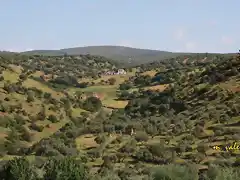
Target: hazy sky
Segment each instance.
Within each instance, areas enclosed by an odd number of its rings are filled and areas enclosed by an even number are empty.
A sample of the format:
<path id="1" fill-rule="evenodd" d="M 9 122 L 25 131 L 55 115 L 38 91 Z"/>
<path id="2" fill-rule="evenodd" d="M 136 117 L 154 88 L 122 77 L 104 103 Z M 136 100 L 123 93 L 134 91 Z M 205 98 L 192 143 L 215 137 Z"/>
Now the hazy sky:
<path id="1" fill-rule="evenodd" d="M 0 50 L 24 51 L 31 49 L 55 49 L 81 46 L 102 45 L 119 45 L 143 48 L 173 51 L 206 52 L 236 52 L 240 46 L 240 0 L 2 0 L 0 4 Z"/>

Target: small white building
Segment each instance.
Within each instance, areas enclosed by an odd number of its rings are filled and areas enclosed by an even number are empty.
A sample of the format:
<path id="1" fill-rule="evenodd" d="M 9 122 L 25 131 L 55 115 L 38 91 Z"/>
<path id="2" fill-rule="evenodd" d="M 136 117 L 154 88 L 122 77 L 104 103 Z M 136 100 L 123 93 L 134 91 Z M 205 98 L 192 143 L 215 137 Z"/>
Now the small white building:
<path id="1" fill-rule="evenodd" d="M 126 71 L 123 69 L 119 69 L 116 71 L 108 71 L 103 74 L 107 75 L 121 75 L 126 74 Z"/>
<path id="2" fill-rule="evenodd" d="M 126 74 L 126 71 L 123 69 L 118 69 L 117 73 L 115 74 Z"/>

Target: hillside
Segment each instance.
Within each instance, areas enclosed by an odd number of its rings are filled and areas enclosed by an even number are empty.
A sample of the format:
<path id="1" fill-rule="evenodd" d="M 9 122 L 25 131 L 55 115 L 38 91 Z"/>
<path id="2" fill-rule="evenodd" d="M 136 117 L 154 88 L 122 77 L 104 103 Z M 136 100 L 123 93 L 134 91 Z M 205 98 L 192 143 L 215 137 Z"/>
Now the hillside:
<path id="1" fill-rule="evenodd" d="M 70 56 L 48 56 L 13 54 L 0 54 L 0 81 L 0 145 L 0 178 L 40 180 L 51 179 L 89 179 L 93 180 L 104 179 L 118 180 L 139 179 L 179 179 L 194 180 L 210 178 L 214 180 L 237 180 L 239 176 L 239 152 L 240 126 L 240 56 L 199 55 L 179 56 L 159 62 L 145 64 L 131 68 L 126 68 L 127 73 L 120 75 L 106 75 L 101 73 L 103 69 L 110 70 L 117 68 L 120 64 L 101 56 L 84 55 Z M 2 163 L 5 168 L 1 167 Z"/>

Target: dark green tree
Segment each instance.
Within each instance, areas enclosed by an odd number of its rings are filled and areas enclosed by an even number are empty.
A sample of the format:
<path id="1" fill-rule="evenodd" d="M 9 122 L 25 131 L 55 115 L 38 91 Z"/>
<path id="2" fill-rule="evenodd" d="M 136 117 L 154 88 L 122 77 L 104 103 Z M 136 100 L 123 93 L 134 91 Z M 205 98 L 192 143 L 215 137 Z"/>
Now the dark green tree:
<path id="1" fill-rule="evenodd" d="M 71 157 L 67 157 L 59 160 L 57 159 L 49 159 L 45 167 L 45 171 L 44 178 L 46 180 L 86 180 L 87 178 L 87 172 L 84 166 Z"/>
<path id="2" fill-rule="evenodd" d="M 7 163 L 2 171 L 1 173 L 0 171 L 0 179 L 9 180 L 36 180 L 37 178 L 37 174 L 34 170 L 34 166 L 31 166 L 31 165 L 28 160 L 27 160 L 24 158 L 15 158 Z"/>

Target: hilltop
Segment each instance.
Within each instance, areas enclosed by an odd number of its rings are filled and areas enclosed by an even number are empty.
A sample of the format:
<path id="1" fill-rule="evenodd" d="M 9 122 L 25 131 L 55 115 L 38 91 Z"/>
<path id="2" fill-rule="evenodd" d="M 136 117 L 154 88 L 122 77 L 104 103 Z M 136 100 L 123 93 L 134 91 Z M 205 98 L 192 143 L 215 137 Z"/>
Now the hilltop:
<path id="1" fill-rule="evenodd" d="M 5 172 L 11 179 L 21 179 L 26 174 L 31 175 L 32 179 L 47 179 L 50 175 L 54 180 L 59 175 L 76 179 L 152 179 L 152 176 L 167 179 L 189 179 L 197 180 L 207 176 L 214 180 L 220 180 L 226 177 L 231 180 L 236 180 L 240 173 L 235 169 L 239 164 L 239 150 L 227 151 L 224 147 L 229 146 L 240 140 L 239 128 L 240 96 L 240 55 L 193 54 L 168 58 L 162 61 L 152 62 L 129 68 L 125 68 L 127 74 L 106 75 L 101 73 L 103 69 L 110 71 L 124 66 L 111 59 L 95 55 L 70 55 L 66 54 L 53 56 L 39 55 L 25 55 L 17 53 L 2 53 L 0 64 L 0 153 L 1 161 L 7 169 L 0 168 L 0 173 L 3 177 Z M 17 157 L 25 157 L 22 159 L 14 159 Z"/>

